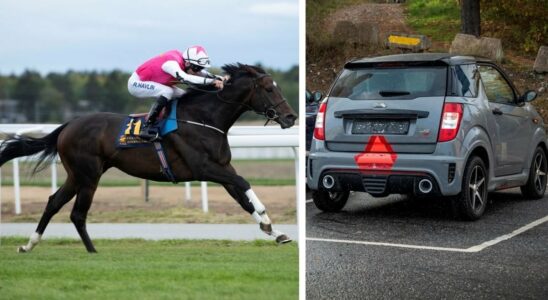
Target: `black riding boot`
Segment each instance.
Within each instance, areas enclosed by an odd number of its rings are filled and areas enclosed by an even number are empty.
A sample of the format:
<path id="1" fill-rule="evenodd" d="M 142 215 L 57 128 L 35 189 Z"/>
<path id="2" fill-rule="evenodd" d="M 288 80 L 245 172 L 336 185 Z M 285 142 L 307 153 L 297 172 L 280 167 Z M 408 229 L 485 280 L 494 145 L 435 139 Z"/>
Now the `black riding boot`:
<path id="1" fill-rule="evenodd" d="M 154 126 L 157 119 L 161 111 L 168 103 L 168 99 L 164 96 L 160 96 L 157 100 L 152 106 L 149 113 L 148 118 L 141 130 L 139 136 L 141 138 L 149 141 L 153 141 L 159 138 L 159 129 L 155 126 Z"/>

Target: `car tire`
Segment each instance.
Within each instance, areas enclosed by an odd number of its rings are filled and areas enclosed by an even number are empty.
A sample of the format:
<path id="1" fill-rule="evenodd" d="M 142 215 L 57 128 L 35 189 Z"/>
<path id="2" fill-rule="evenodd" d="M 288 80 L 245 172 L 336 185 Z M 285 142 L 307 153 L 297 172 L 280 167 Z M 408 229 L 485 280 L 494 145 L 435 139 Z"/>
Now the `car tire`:
<path id="1" fill-rule="evenodd" d="M 463 219 L 472 221 L 480 218 L 486 209 L 488 197 L 488 171 L 481 157 L 473 156 L 468 161 L 465 168 L 462 183 L 461 193 L 453 199 L 453 204 L 459 217 Z"/>
<path id="2" fill-rule="evenodd" d="M 313 201 L 317 208 L 325 212 L 336 212 L 341 210 L 346 204 L 349 197 L 349 191 L 335 192 L 330 192 L 323 190 L 316 190 L 312 191 L 312 195 Z"/>
<path id="3" fill-rule="evenodd" d="M 537 147 L 533 156 L 529 172 L 529 176 L 526 184 L 520 187 L 523 196 L 528 199 L 542 199 L 546 190 L 548 168 L 548 164 L 545 151 L 541 147 Z"/>

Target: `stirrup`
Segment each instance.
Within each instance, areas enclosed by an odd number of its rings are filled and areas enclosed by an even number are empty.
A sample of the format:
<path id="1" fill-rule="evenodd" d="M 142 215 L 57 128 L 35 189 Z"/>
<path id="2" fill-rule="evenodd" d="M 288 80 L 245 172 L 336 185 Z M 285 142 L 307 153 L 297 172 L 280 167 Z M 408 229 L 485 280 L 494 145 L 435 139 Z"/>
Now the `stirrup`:
<path id="1" fill-rule="evenodd" d="M 147 141 L 153 142 L 154 141 L 161 140 L 160 133 L 160 131 L 153 128 L 144 128 L 139 134 L 139 138 L 143 139 Z M 152 134 L 151 132 L 152 130 Z"/>

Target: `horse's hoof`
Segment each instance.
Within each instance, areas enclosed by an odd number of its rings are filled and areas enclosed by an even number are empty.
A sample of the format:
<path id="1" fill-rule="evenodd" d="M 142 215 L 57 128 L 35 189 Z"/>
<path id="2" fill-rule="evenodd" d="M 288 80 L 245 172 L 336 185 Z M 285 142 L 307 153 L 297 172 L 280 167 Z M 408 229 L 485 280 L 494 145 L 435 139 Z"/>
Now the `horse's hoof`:
<path id="1" fill-rule="evenodd" d="M 289 237 L 284 234 L 281 235 L 276 238 L 277 245 L 278 243 L 279 245 L 288 243 L 292 241 Z"/>
<path id="2" fill-rule="evenodd" d="M 21 247 L 18 247 L 17 252 L 20 253 L 27 253 L 27 252 L 23 246 L 19 246 Z"/>

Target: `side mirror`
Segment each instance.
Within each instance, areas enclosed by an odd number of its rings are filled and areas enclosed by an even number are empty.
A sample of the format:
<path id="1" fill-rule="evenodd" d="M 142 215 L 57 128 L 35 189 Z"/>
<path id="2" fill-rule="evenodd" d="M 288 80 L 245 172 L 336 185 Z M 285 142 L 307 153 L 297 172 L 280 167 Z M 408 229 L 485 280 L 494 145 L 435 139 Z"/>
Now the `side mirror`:
<path id="1" fill-rule="evenodd" d="M 526 102 L 530 102 L 536 99 L 537 95 L 537 93 L 536 92 L 532 90 L 527 90 L 521 97 L 522 101 Z"/>
<path id="2" fill-rule="evenodd" d="M 314 101 L 317 102 L 321 101 L 321 100 L 323 96 L 322 92 L 321 91 L 317 91 L 315 92 L 314 93 Z"/>
<path id="3" fill-rule="evenodd" d="M 308 90 L 306 90 L 305 99 L 307 104 L 309 104 L 313 102 L 314 100 L 312 93 Z"/>

